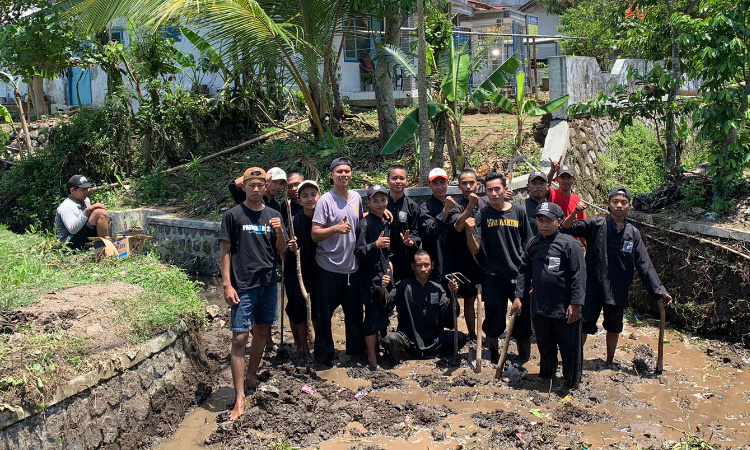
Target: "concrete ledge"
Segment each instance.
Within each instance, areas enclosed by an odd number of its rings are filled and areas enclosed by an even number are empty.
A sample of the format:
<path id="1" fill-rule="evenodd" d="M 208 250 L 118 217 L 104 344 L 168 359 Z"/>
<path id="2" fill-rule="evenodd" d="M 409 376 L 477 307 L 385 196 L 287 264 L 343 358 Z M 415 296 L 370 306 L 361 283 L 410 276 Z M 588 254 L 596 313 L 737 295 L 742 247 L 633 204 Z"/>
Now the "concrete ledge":
<path id="1" fill-rule="evenodd" d="M 109 211 L 110 223 L 110 233 L 114 235 L 121 233 L 134 227 L 138 227 L 145 229 L 149 218 L 167 214 L 167 212 L 158 209 L 150 208 L 137 208 L 128 210 L 114 211 Z"/>
<path id="2" fill-rule="evenodd" d="M 689 233 L 698 234 L 726 239 L 732 239 L 746 242 L 750 242 L 750 232 L 729 227 L 721 227 L 708 224 L 683 221 L 675 221 L 669 228 L 675 231 L 679 231 Z M 639 211 L 630 211 L 629 215 L 636 220 L 650 224 L 655 224 L 659 223 L 660 215 L 644 213 Z"/>
<path id="3" fill-rule="evenodd" d="M 45 403 L 45 409 L 53 406 L 123 372 L 173 344 L 180 337 L 174 332 L 168 331 L 147 342 L 104 361 L 100 362 L 97 370 L 85 373 L 74 378 L 62 385 L 58 386 L 52 398 Z M 27 409 L 14 405 L 0 404 L 0 429 L 4 429 L 24 419 L 43 411 L 43 408 Z"/>
<path id="4" fill-rule="evenodd" d="M 195 219 L 187 219 L 172 215 L 162 215 L 164 216 L 150 217 L 149 220 L 149 225 L 163 225 L 199 230 L 215 231 L 216 232 L 220 231 L 220 222 L 207 220 Z"/>

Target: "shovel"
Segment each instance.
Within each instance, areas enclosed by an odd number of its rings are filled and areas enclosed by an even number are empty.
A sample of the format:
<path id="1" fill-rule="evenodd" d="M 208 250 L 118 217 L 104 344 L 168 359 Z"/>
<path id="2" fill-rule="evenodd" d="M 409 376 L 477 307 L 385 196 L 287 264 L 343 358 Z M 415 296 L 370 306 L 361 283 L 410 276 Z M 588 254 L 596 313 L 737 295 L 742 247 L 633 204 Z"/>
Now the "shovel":
<path id="1" fill-rule="evenodd" d="M 665 321 L 665 308 L 663 300 L 659 298 L 658 304 L 660 315 L 659 342 L 658 340 L 658 355 L 656 368 L 655 373 L 660 375 L 663 371 L 664 348 Z"/>
<path id="2" fill-rule="evenodd" d="M 512 333 L 517 316 L 514 314 L 512 314 L 510 320 L 506 329 L 506 335 L 498 363 L 496 367 L 495 379 L 501 379 L 503 374 L 504 368 L 504 364 L 507 357 L 507 353 Z"/>
<path id="3" fill-rule="evenodd" d="M 458 354 L 458 341 L 459 343 L 458 335 L 457 318 L 456 309 L 457 303 L 456 292 L 451 291 L 452 305 L 453 320 L 454 340 L 454 359 Z M 446 274 L 445 277 L 448 281 L 454 281 L 460 285 L 471 282 L 460 272 L 453 272 L 455 273 Z"/>

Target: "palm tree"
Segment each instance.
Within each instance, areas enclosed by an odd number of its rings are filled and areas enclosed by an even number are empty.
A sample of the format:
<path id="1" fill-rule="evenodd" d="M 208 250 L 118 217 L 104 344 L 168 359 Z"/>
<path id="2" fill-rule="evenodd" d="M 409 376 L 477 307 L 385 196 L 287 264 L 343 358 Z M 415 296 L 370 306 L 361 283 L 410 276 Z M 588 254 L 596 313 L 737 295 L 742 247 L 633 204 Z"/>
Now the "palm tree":
<path id="1" fill-rule="evenodd" d="M 331 104 L 329 79 L 335 74 L 337 60 L 333 36 L 340 32 L 348 0 L 303 0 L 284 2 L 268 0 L 90 0 L 69 0 L 72 5 L 69 12 L 79 32 L 89 35 L 105 29 L 120 18 L 127 17 L 142 24 L 156 28 L 169 23 L 180 23 L 200 32 L 208 42 L 223 50 L 223 55 L 242 55 L 246 57 L 232 59 L 232 64 L 271 67 L 275 64 L 283 68 L 283 76 L 291 79 L 303 96 L 316 136 L 320 139 L 325 139 L 324 118 Z M 322 65 L 324 74 L 319 73 Z"/>

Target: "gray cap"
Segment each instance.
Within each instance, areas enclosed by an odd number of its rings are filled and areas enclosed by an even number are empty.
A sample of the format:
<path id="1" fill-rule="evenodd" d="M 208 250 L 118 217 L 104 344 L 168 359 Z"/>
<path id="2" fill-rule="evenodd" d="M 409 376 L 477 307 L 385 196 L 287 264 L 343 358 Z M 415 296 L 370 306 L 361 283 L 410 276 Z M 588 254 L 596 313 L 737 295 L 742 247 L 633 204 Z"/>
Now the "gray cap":
<path id="1" fill-rule="evenodd" d="M 535 216 L 542 215 L 550 218 L 563 219 L 563 212 L 560 206 L 555 203 L 551 202 L 543 202 L 537 207 L 535 212 Z"/>
<path id="2" fill-rule="evenodd" d="M 302 182 L 301 182 L 298 187 L 298 192 L 301 192 L 304 187 L 311 186 L 315 188 L 319 193 L 320 190 L 318 185 L 315 181 L 311 180 L 306 180 Z"/>
<path id="3" fill-rule="evenodd" d="M 386 195 L 387 196 L 388 195 L 388 191 L 383 185 L 377 184 L 375 185 L 374 185 L 368 189 L 367 194 L 368 199 L 371 199 L 374 195 L 378 193 L 382 193 Z"/>
<path id="4" fill-rule="evenodd" d="M 566 164 L 565 164 L 561 166 L 557 172 L 558 176 L 564 173 L 566 173 L 574 177 L 576 176 L 575 171 L 572 165 Z"/>
<path id="5" fill-rule="evenodd" d="M 538 178 L 542 178 L 545 182 L 548 180 L 547 176 L 544 172 L 540 171 L 532 171 L 528 176 L 528 177 L 527 181 L 530 182 Z"/>

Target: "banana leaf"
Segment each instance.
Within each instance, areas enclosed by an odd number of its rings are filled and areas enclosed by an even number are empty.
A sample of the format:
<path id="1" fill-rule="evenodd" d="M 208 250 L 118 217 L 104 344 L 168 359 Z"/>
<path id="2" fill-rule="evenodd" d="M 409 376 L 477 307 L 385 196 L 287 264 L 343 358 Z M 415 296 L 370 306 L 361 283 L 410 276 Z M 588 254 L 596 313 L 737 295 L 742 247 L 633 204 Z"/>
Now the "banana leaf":
<path id="1" fill-rule="evenodd" d="M 569 94 L 559 98 L 537 108 L 533 110 L 528 114 L 531 116 L 542 116 L 553 112 L 561 108 L 569 99 Z"/>
<path id="2" fill-rule="evenodd" d="M 488 76 L 473 92 L 470 99 L 473 104 L 478 107 L 488 98 L 492 98 L 494 93 L 508 82 L 513 73 L 520 67 L 520 61 L 511 55 L 504 63 Z"/>
<path id="3" fill-rule="evenodd" d="M 399 150 L 414 134 L 419 128 L 419 108 L 415 108 L 412 112 L 407 115 L 391 136 L 386 144 L 381 151 L 381 154 L 387 155 L 392 154 Z M 446 109 L 445 105 L 440 104 L 433 102 L 428 102 L 428 116 L 431 118 Z"/>
<path id="4" fill-rule="evenodd" d="M 451 41 L 448 71 L 447 76 L 444 77 L 441 84 L 441 90 L 449 102 L 453 102 L 463 100 L 468 93 L 469 77 L 470 77 L 469 66 L 470 60 L 469 55 L 456 51 L 452 38 Z"/>

